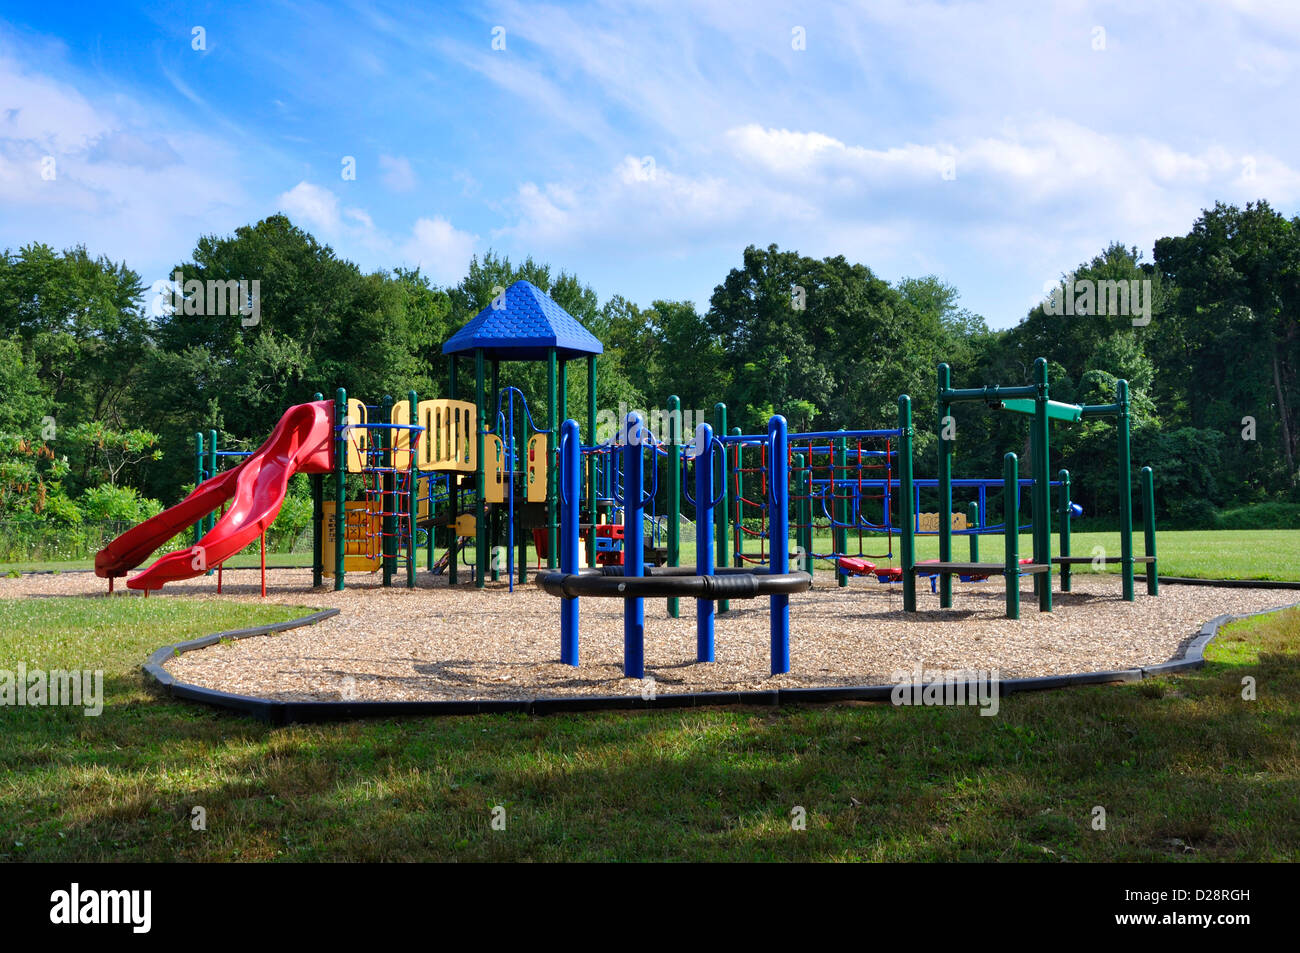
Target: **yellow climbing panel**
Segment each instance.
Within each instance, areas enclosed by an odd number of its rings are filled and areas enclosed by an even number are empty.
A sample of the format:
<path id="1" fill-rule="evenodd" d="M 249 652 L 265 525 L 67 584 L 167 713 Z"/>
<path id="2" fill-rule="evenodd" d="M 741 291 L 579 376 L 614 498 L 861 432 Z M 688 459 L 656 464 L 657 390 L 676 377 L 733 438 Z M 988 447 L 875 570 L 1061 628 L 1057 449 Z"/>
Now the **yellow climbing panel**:
<path id="1" fill-rule="evenodd" d="M 392 406 L 389 423 L 396 425 L 401 424 L 403 428 L 392 430 L 392 466 L 398 470 L 407 470 L 410 466 L 410 447 L 412 435 L 412 431 L 406 428 L 410 423 L 410 402 L 403 399 Z"/>
<path id="2" fill-rule="evenodd" d="M 346 432 L 347 460 L 347 472 L 352 473 L 359 473 L 366 465 L 367 452 L 369 444 L 369 433 L 364 426 L 367 422 L 367 411 L 364 402 L 355 398 L 348 398 L 347 424 L 349 428 Z"/>
<path id="3" fill-rule="evenodd" d="M 530 437 L 527 444 L 526 483 L 527 502 L 545 502 L 547 498 L 548 466 L 547 448 L 548 444 L 548 434 L 540 433 Z"/>
<path id="4" fill-rule="evenodd" d="M 344 566 L 345 572 L 362 571 L 377 571 L 380 567 L 380 558 L 375 542 L 380 532 L 380 521 L 378 515 L 367 512 L 367 504 L 363 501 L 348 501 L 346 505 L 345 533 L 344 542 L 345 549 Z M 322 555 L 325 575 L 333 576 L 335 567 L 336 501 L 323 501 L 322 537 Z"/>
<path id="5" fill-rule="evenodd" d="M 476 408 L 472 402 L 447 399 L 432 399 L 418 402 L 417 423 L 426 429 L 420 442 L 417 464 L 420 470 L 442 472 L 475 472 L 477 463 L 476 452 Z"/>
<path id="6" fill-rule="evenodd" d="M 500 437 L 489 433 L 485 438 L 485 480 L 486 484 L 484 498 L 486 502 L 495 503 L 504 502 L 505 496 L 503 443 Z"/>

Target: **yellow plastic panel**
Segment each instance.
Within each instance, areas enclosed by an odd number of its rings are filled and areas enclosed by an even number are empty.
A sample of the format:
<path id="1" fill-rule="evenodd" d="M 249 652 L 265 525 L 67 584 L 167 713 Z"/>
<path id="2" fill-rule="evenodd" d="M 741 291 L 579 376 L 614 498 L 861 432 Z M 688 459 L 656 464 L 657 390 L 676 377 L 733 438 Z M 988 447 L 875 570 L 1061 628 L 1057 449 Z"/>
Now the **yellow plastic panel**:
<path id="1" fill-rule="evenodd" d="M 410 402 L 403 399 L 392 406 L 389 423 L 403 425 L 403 429 L 392 430 L 392 466 L 398 470 L 407 470 L 410 466 L 410 443 L 412 432 L 404 427 L 410 424 Z"/>
<path id="2" fill-rule="evenodd" d="M 547 497 L 548 454 L 547 456 L 548 434 L 538 433 L 529 438 L 527 445 L 527 453 L 526 474 L 527 478 L 526 497 L 528 502 L 545 502 Z"/>
<path id="3" fill-rule="evenodd" d="M 431 477 L 424 477 L 417 480 L 417 523 L 423 523 L 429 521 L 432 517 L 430 510 L 431 501 L 429 497 Z"/>
<path id="4" fill-rule="evenodd" d="M 349 428 L 346 432 L 347 452 L 347 471 L 351 473 L 361 472 L 366 465 L 369 442 L 369 432 L 363 427 L 367 422 L 367 412 L 363 401 L 349 397 L 347 421 Z"/>
<path id="5" fill-rule="evenodd" d="M 505 500 L 503 445 L 501 440 L 497 435 L 487 434 L 485 438 L 485 502 L 500 503 Z"/>
<path id="6" fill-rule="evenodd" d="M 344 568 L 346 572 L 359 571 L 376 572 L 380 567 L 381 561 L 374 543 L 380 531 L 378 516 L 369 515 L 365 501 L 348 501 L 346 505 Z M 322 550 L 324 574 L 333 577 L 335 566 L 336 501 L 323 501 Z"/>
<path id="7" fill-rule="evenodd" d="M 421 470 L 472 472 L 476 471 L 476 407 L 472 402 L 446 399 L 420 401 L 417 410 L 417 422 L 426 429 L 419 446 L 418 464 Z"/>
<path id="8" fill-rule="evenodd" d="M 940 530 L 939 516 L 938 512 L 918 513 L 918 530 L 922 532 L 932 532 L 936 533 Z M 952 513 L 951 518 L 951 530 L 960 531 L 967 529 L 967 519 L 965 513 Z"/>

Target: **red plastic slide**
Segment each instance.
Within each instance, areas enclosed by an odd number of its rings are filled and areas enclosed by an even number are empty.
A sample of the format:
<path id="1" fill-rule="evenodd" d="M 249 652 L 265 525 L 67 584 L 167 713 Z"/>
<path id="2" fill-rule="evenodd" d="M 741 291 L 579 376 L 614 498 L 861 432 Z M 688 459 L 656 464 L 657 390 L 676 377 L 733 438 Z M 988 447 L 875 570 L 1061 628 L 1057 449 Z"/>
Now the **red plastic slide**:
<path id="1" fill-rule="evenodd" d="M 159 546 L 184 531 L 227 500 L 232 502 L 225 514 L 197 545 L 159 557 L 152 566 L 127 581 L 129 589 L 159 589 L 167 582 L 197 576 L 225 561 L 257 539 L 277 516 L 286 493 L 289 478 L 296 473 L 329 473 L 333 462 L 333 401 L 319 401 L 292 406 L 284 415 L 269 438 L 254 454 L 232 469 L 203 482 L 181 502 L 119 536 L 96 555 L 96 575 L 103 577 L 121 577 L 137 566 Z"/>

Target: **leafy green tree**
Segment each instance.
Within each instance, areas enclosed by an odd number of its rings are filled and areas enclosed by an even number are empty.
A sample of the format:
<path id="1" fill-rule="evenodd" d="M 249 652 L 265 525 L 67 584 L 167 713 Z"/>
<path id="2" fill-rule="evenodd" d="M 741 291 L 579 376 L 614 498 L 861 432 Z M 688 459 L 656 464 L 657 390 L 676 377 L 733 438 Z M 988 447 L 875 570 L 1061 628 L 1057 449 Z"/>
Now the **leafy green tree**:
<path id="1" fill-rule="evenodd" d="M 124 472 L 147 461 L 162 460 L 162 452 L 158 447 L 158 436 L 151 432 L 139 429 L 118 431 L 97 420 L 76 425 L 65 432 L 64 437 L 81 463 L 81 484 L 92 486 L 106 482 L 116 487 Z"/>
<path id="2" fill-rule="evenodd" d="M 140 389 L 151 396 L 144 423 L 159 435 L 165 466 L 152 468 L 149 488 L 169 499 L 192 473 L 193 432 L 217 429 L 227 448 L 252 449 L 262 442 L 288 406 L 310 400 L 315 391 L 329 399 L 340 385 L 351 395 L 376 405 L 386 393 L 400 400 L 412 387 L 423 397 L 436 395 L 431 356 L 446 331 L 450 303 L 445 293 L 433 288 L 418 271 L 366 274 L 278 214 L 226 237 L 206 236 L 198 241 L 192 259 L 174 269 L 192 290 L 157 320 L 158 351 L 149 365 Z M 250 293 L 256 280 L 260 294 L 254 314 L 243 313 L 197 301 L 200 290 L 241 281 Z"/>
<path id="3" fill-rule="evenodd" d="M 1246 418 L 1254 419 L 1256 440 L 1230 439 L 1225 446 L 1224 463 L 1241 492 L 1296 491 L 1298 432 L 1296 413 L 1300 392 L 1300 218 L 1287 219 L 1262 200 L 1243 209 L 1219 203 L 1201 215 L 1187 235 L 1157 240 L 1154 256 L 1163 276 L 1175 285 L 1170 318 L 1159 330 L 1157 361 L 1160 371 L 1160 398 L 1176 410 L 1176 420 L 1236 437 L 1247 432 Z"/>

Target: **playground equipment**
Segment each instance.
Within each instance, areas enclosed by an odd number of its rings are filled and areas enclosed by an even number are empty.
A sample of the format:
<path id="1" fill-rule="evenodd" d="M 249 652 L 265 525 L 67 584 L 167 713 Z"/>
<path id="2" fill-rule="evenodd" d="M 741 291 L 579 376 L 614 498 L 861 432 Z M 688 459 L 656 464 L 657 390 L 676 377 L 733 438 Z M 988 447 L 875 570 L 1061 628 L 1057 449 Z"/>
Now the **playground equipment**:
<path id="1" fill-rule="evenodd" d="M 526 494 L 528 504 L 541 510 L 518 517 L 513 488 L 504 527 L 501 508 L 493 509 L 490 521 L 487 495 L 479 492 L 475 499 L 475 586 L 483 588 L 488 577 L 498 579 L 497 566 L 489 567 L 489 553 L 494 543 L 504 543 L 512 588 L 515 566 L 513 551 L 516 545 L 522 550 L 526 540 L 522 530 L 534 524 L 546 527 L 547 567 L 555 567 L 558 523 L 554 461 L 560 422 L 568 417 L 568 367 L 571 360 L 586 359 L 589 425 L 595 433 L 597 400 L 597 360 L 604 346 L 548 296 L 527 281 L 517 281 L 446 342 L 442 348 L 449 361 L 449 397 L 456 400 L 459 390 L 459 358 L 471 355 L 474 367 L 473 405 L 480 426 L 474 428 L 474 456 L 465 474 L 472 474 L 476 487 L 485 487 L 489 456 L 501 475 L 519 476 L 513 406 L 516 389 L 509 395 L 508 420 L 501 413 L 500 363 L 508 361 L 547 362 L 547 418 L 544 428 L 536 428 L 525 408 L 527 424 L 532 431 L 526 453 L 532 469 Z M 489 382 L 499 429 L 508 431 L 493 433 L 487 424 Z M 449 486 L 449 512 L 459 512 L 459 480 Z M 589 510 L 595 512 L 594 479 L 588 474 Z M 526 559 L 517 560 L 519 583 L 526 581 Z M 449 582 L 457 583 L 457 570 L 454 558 L 449 566 Z"/>
<path id="2" fill-rule="evenodd" d="M 415 586 L 419 540 L 427 544 L 429 570 L 435 569 L 435 529 L 446 527 L 448 557 L 444 557 L 450 582 L 457 583 L 458 555 L 473 539 L 475 585 L 499 576 L 497 559 L 488 570 L 489 549 L 504 542 L 512 588 L 515 576 L 514 543 L 519 545 L 518 579 L 525 580 L 524 531 L 530 523 L 545 526 L 553 567 L 557 526 L 553 459 L 558 415 L 566 414 L 567 361 L 587 358 L 589 412 L 594 427 L 596 409 L 596 358 L 604 348 L 553 300 L 525 280 L 510 286 L 443 346 L 449 360 L 450 392 L 447 398 L 421 401 L 413 390 L 402 400 L 367 404 L 338 389 L 333 402 L 320 399 L 289 409 L 266 444 L 251 453 L 217 451 L 215 432 L 204 448 L 201 435 L 196 442 L 196 489 L 182 502 L 120 536 L 96 556 L 96 572 L 113 582 L 186 527 L 193 526 L 194 542 L 190 549 L 164 557 L 127 584 L 145 591 L 216 568 L 263 533 L 280 509 L 289 477 L 296 472 L 311 473 L 313 509 L 313 585 L 332 575 L 335 590 L 344 589 L 347 572 L 380 570 L 386 587 L 404 567 L 408 586 Z M 548 363 L 549 411 L 545 427 L 538 427 L 519 389 L 499 387 L 500 362 L 543 359 Z M 475 364 L 475 400 L 458 399 L 459 356 L 472 353 Z M 245 456 L 236 468 L 218 473 L 219 457 Z M 487 404 L 486 371 L 490 365 L 495 415 Z M 360 482 L 359 498 L 348 500 L 348 475 Z M 224 516 L 208 516 L 228 499 L 234 502 Z M 324 477 L 333 476 L 333 491 L 326 500 Z"/>
<path id="3" fill-rule="evenodd" d="M 415 392 L 369 405 L 338 388 L 333 399 L 291 406 L 263 446 L 253 452 L 218 450 L 216 431 L 195 435 L 196 488 L 185 500 L 118 537 L 96 556 L 96 571 L 112 585 L 162 543 L 193 526 L 193 546 L 162 557 L 126 584 L 143 591 L 218 569 L 233 555 L 266 533 L 294 472 L 311 475 L 314 585 L 330 575 L 340 591 L 349 572 L 380 572 L 385 587 L 404 569 L 408 588 L 416 585 L 418 552 L 427 545 L 428 569 L 456 585 L 462 554 L 472 549 L 475 587 L 505 571 L 510 587 L 527 579 L 526 541 L 531 534 L 548 570 L 542 588 L 562 597 L 563 657 L 577 664 L 577 597 L 614 595 L 625 599 L 625 668 L 629 674 L 644 671 L 644 598 L 663 597 L 676 618 L 682 597 L 696 599 L 700 661 L 712 660 L 714 615 L 728 612 L 730 598 L 772 597 L 772 672 L 789 670 L 788 595 L 808 588 L 816 561 L 830 562 L 842 588 L 855 575 L 901 584 L 904 611 L 916 612 L 916 578 L 927 578 L 944 608 L 952 606 L 954 576 L 969 583 L 1004 577 L 1008 617 L 1019 617 L 1019 577 L 1032 575 L 1040 610 L 1051 612 L 1053 566 L 1068 593 L 1075 564 L 1121 564 L 1124 600 L 1134 600 L 1133 566 L 1146 563 L 1148 594 L 1158 595 L 1152 470 L 1141 469 L 1146 555 L 1134 556 L 1128 384 L 1120 380 L 1112 404 L 1080 405 L 1051 400 L 1046 360 L 1036 360 L 1032 385 L 953 389 L 948 365 L 938 365 L 938 472 L 934 479 L 914 478 L 912 402 L 900 396 L 896 428 L 787 433 L 783 417 L 772 417 L 766 433 L 727 432 L 727 406 L 715 404 L 712 421 L 685 443 L 679 399 L 669 397 L 665 441 L 654 434 L 638 414 L 629 415 L 618 438 L 596 444 L 596 367 L 602 344 L 545 294 L 524 280 L 513 284 L 447 341 L 449 396 L 421 401 Z M 1072 556 L 1070 519 L 1079 515 L 1066 469 L 1050 480 L 1050 421 L 1072 422 L 1110 416 L 1117 420 L 1121 555 Z M 1029 473 L 1021 480 L 1016 454 L 1005 455 L 1002 478 L 953 478 L 953 405 L 972 401 L 1031 417 Z M 547 418 L 539 424 L 521 390 L 500 384 L 500 364 L 515 361 L 547 362 Z M 568 365 L 585 357 L 591 445 L 584 445 L 568 412 Z M 695 569 L 680 567 L 683 497 L 694 512 Z M 978 537 L 998 532 L 1007 540 L 1003 562 L 980 561 Z M 1030 499 L 1032 554 L 1020 558 L 1021 497 Z M 915 560 L 916 536 L 938 536 L 939 559 Z M 474 363 L 472 400 L 461 397 L 462 362 L 468 355 Z M 1059 489 L 1059 555 L 1052 554 L 1052 490 Z M 954 535 L 969 536 L 969 561 L 953 559 Z M 953 489 L 975 495 L 962 513 L 953 510 Z M 1001 505 L 1001 524 L 989 522 L 990 496 Z M 800 572 L 788 572 L 791 530 Z M 922 492 L 938 497 L 933 512 L 922 512 Z M 436 531 L 445 530 L 444 555 L 436 560 Z M 560 419 L 574 426 L 561 448 Z M 578 547 L 585 536 L 586 566 L 579 566 Z M 220 471 L 223 458 L 241 458 L 232 469 Z"/>
<path id="4" fill-rule="evenodd" d="M 180 503 L 142 523 L 116 538 L 96 556 L 96 574 L 112 581 L 143 561 L 155 549 L 228 501 L 231 506 L 192 547 L 160 557 L 150 568 L 127 581 L 128 588 L 148 590 L 160 588 L 164 583 L 206 573 L 209 567 L 218 566 L 263 534 L 277 514 L 286 492 L 288 479 L 296 472 L 321 473 L 330 470 L 331 405 L 327 400 L 291 406 L 266 442 L 233 469 L 219 473 L 202 482 Z"/>
<path id="5" fill-rule="evenodd" d="M 715 453 L 723 446 L 707 423 L 699 425 L 694 442 L 683 450 L 683 457 L 694 462 L 697 558 L 694 574 L 677 568 L 648 569 L 643 564 L 642 511 L 649 497 L 644 492 L 644 451 L 648 445 L 656 472 L 661 447 L 638 413 L 628 414 L 620 441 L 624 479 L 620 502 L 624 508 L 625 546 L 624 565 L 585 569 L 578 568 L 581 441 L 577 421 L 566 420 L 560 450 L 562 522 L 560 571 L 541 574 L 536 581 L 548 593 L 561 597 L 561 661 L 577 667 L 579 655 L 579 597 L 621 597 L 624 601 L 624 676 L 644 678 L 644 597 L 695 598 L 697 606 L 697 661 L 714 661 L 714 601 L 723 598 L 752 598 L 766 594 L 771 598 L 771 673 L 789 672 L 789 594 L 807 590 L 813 581 L 808 573 L 777 570 L 788 565 L 788 488 L 786 423 L 779 415 L 769 422 L 772 469 L 768 502 L 774 527 L 772 568 L 765 572 L 715 567 L 712 547 L 714 512 L 722 497 L 714 492 Z"/>
<path id="6" fill-rule="evenodd" d="M 944 518 L 939 521 L 939 559 L 920 567 L 905 555 L 903 567 L 904 611 L 916 611 L 915 578 L 918 572 L 938 572 L 940 607 L 952 607 L 952 575 L 964 573 L 1003 574 L 1007 577 L 1007 613 L 1010 618 L 1018 618 L 1018 584 L 1013 588 L 1011 580 L 1022 574 L 1033 575 L 1040 611 L 1052 611 L 1051 567 L 1093 562 L 1095 558 L 1070 556 L 1068 528 L 1062 535 L 1062 555 L 1054 558 L 1051 553 L 1050 420 L 1073 422 L 1092 417 L 1113 416 L 1117 419 L 1121 538 L 1121 568 L 1124 600 L 1133 601 L 1133 563 L 1146 562 L 1149 595 L 1158 594 L 1154 531 L 1153 478 L 1149 468 L 1144 468 L 1142 479 L 1147 527 L 1146 556 L 1134 558 L 1132 542 L 1130 415 L 1127 381 L 1117 381 L 1115 403 L 1106 405 L 1077 405 L 1050 400 L 1047 361 L 1039 357 L 1034 364 L 1034 384 L 1008 387 L 995 385 L 961 390 L 951 388 L 951 372 L 947 364 L 938 364 L 938 481 L 940 514 L 952 512 L 952 458 L 955 442 L 955 428 L 951 414 L 954 402 L 982 401 L 992 408 L 1033 415 L 1030 440 L 1032 477 L 1031 496 L 1033 554 L 1029 563 L 1007 560 L 1005 564 L 952 561 L 952 524 Z M 1004 489 L 1004 511 L 1009 547 L 1019 505 L 1018 486 Z M 1064 474 L 1063 521 L 1069 518 L 1068 474 Z M 1018 462 L 1009 453 L 1005 466 L 1014 469 Z M 1107 563 L 1117 561 L 1108 557 L 1099 557 Z M 910 520 L 905 531 L 912 534 Z"/>

